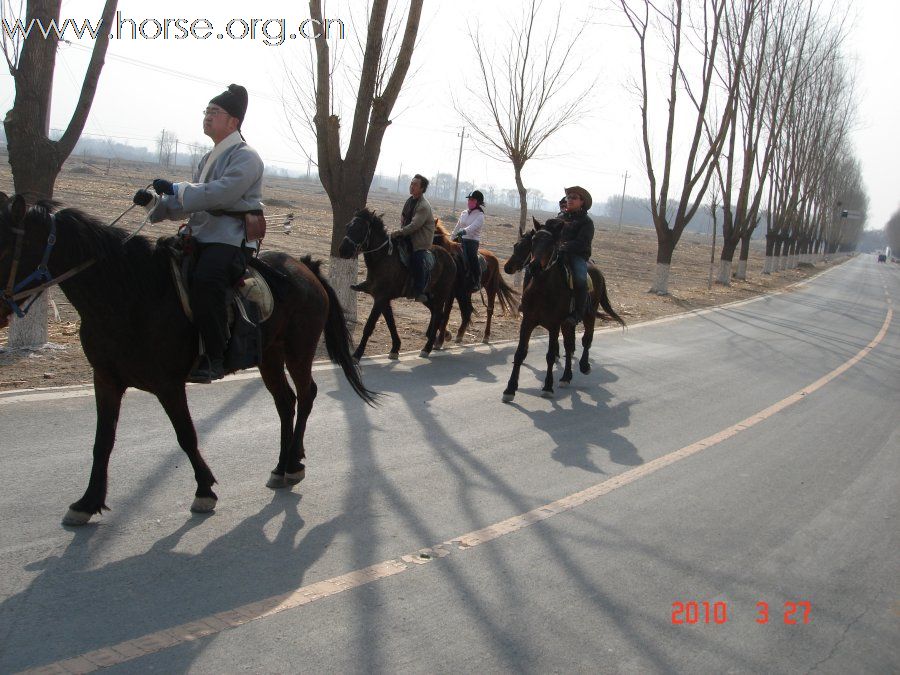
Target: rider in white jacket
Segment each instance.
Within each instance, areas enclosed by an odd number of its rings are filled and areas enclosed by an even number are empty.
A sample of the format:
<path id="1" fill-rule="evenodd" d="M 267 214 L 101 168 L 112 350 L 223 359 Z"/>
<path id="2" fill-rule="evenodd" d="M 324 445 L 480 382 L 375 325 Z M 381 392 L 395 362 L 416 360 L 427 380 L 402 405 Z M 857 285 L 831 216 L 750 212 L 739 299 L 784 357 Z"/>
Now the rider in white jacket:
<path id="1" fill-rule="evenodd" d="M 461 213 L 459 220 L 452 233 L 452 239 L 461 236 L 463 249 L 463 261 L 470 284 L 470 290 L 478 290 L 480 286 L 481 271 L 478 261 L 478 253 L 479 243 L 484 224 L 484 196 L 480 191 L 475 190 L 467 196 L 467 209 Z"/>

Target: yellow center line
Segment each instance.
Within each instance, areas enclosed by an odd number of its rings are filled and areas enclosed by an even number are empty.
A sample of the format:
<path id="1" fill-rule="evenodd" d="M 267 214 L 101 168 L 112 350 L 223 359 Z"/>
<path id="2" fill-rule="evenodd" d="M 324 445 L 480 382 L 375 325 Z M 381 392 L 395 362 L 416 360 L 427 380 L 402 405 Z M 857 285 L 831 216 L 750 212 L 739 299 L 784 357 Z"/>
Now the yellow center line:
<path id="1" fill-rule="evenodd" d="M 875 338 L 852 358 L 811 384 L 757 413 L 717 433 L 590 487 L 530 511 L 424 549 L 364 568 L 301 587 L 296 590 L 133 639 L 23 672 L 31 674 L 89 673 L 102 668 L 120 664 L 292 609 L 404 572 L 460 550 L 465 550 L 498 538 L 589 502 L 730 438 L 769 418 L 821 388 L 858 363 L 882 341 L 892 321 L 893 311 L 889 308 L 881 328 Z"/>

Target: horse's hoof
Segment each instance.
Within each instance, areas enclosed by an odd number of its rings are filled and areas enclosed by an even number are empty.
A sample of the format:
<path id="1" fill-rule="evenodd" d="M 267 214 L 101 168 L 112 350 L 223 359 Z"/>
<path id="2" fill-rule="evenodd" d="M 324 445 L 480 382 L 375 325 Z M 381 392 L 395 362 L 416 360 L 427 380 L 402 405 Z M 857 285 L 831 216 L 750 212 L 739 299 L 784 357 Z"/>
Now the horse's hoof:
<path id="1" fill-rule="evenodd" d="M 395 351 L 393 351 L 388 354 L 388 358 L 392 360 L 398 360 L 399 358 L 399 353 Z"/>
<path id="2" fill-rule="evenodd" d="M 541 394 L 542 398 L 550 399 L 554 398 L 554 392 L 551 390 L 543 390 Z"/>
<path id="3" fill-rule="evenodd" d="M 87 524 L 90 520 L 92 514 L 73 510 L 70 508 L 62 520 L 62 525 L 67 526 L 81 526 Z"/>
<path id="4" fill-rule="evenodd" d="M 462 342 L 462 337 L 457 337 L 453 340 L 457 344 L 461 344 Z"/>
<path id="5" fill-rule="evenodd" d="M 423 349 L 422 351 L 421 349 L 420 354 L 419 353 L 420 358 L 429 358 L 430 356 L 430 352 Z"/>
<path id="6" fill-rule="evenodd" d="M 506 403 L 514 401 L 515 393 L 504 393 L 502 396 L 502 400 L 505 404 Z"/>
<path id="7" fill-rule="evenodd" d="M 284 475 L 273 473 L 271 473 L 269 478 L 266 484 L 266 487 L 274 489 L 280 489 L 288 486 Z"/>
<path id="8" fill-rule="evenodd" d="M 591 369 L 591 368 L 590 364 L 583 364 L 585 365 L 580 365 L 580 371 L 582 374 L 586 374 L 590 373 Z"/>
<path id="9" fill-rule="evenodd" d="M 485 337 L 482 339 L 482 343 L 485 344 L 490 344 L 490 340 L 489 337 Z"/>
<path id="10" fill-rule="evenodd" d="M 286 472 L 284 476 L 284 481 L 287 486 L 291 486 L 295 485 L 299 483 L 304 479 L 305 475 L 305 468 L 302 468 L 297 471 L 292 473 Z"/>
<path id="11" fill-rule="evenodd" d="M 569 386 L 570 385 L 570 381 L 566 380 L 560 380 L 559 385 L 559 387 L 564 388 Z M 552 391 L 551 394 L 552 396 Z"/>
<path id="12" fill-rule="evenodd" d="M 210 513 L 214 512 L 216 506 L 217 500 L 211 497 L 195 497 L 195 498 L 189 510 L 194 513 Z"/>

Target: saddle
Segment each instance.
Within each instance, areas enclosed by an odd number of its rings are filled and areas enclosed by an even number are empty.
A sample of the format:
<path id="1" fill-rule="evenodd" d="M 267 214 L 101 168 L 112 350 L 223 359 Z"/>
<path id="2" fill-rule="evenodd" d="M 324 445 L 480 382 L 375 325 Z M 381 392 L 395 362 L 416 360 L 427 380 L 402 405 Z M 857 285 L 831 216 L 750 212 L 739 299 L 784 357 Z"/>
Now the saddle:
<path id="1" fill-rule="evenodd" d="M 568 263 L 562 265 L 564 272 L 567 286 L 571 294 L 570 305 L 570 311 L 575 311 L 574 302 L 574 275 Z M 594 289 L 591 275 L 588 272 L 587 277 L 587 289 L 588 299 L 593 293 Z"/>
<path id="2" fill-rule="evenodd" d="M 232 290 L 232 299 L 227 308 L 228 339 L 224 361 L 226 370 L 238 370 L 258 365 L 261 347 L 259 325 L 270 317 L 274 309 L 274 297 L 270 287 L 259 270 L 249 265 Z M 193 313 L 191 308 L 189 290 L 193 269 L 193 256 L 189 255 L 178 245 L 164 239 L 160 244 L 167 250 L 173 281 L 186 316 L 193 322 Z M 201 339 L 200 354 L 204 353 Z"/>

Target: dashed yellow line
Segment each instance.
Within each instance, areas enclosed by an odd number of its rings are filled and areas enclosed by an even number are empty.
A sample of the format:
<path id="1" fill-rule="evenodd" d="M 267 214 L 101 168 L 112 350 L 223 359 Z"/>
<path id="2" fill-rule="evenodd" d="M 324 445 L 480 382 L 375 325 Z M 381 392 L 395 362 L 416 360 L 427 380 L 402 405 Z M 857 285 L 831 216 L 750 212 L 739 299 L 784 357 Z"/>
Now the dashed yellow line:
<path id="1" fill-rule="evenodd" d="M 590 487 L 535 509 L 452 539 L 435 546 L 299 588 L 289 593 L 275 596 L 201 619 L 159 631 L 24 672 L 31 674 L 53 674 L 86 673 L 163 651 L 174 646 L 199 639 L 323 599 L 409 570 L 460 550 L 466 550 L 517 531 L 558 514 L 573 509 L 732 437 L 769 418 L 821 388 L 854 366 L 882 341 L 892 321 L 893 311 L 889 308 L 880 331 L 873 340 L 853 357 L 818 380 L 767 408 L 717 433 Z"/>

